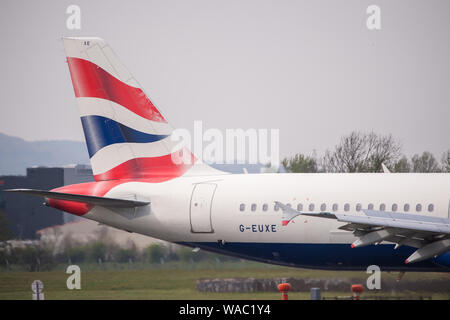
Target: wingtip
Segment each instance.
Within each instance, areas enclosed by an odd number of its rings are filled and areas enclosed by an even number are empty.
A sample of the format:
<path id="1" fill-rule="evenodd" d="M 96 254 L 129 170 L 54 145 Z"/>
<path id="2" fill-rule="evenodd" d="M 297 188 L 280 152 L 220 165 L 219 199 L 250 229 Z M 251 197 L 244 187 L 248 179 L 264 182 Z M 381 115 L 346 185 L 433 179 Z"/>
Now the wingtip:
<path id="1" fill-rule="evenodd" d="M 8 192 L 24 192 L 30 190 L 28 189 L 5 189 L 1 191 Z"/>

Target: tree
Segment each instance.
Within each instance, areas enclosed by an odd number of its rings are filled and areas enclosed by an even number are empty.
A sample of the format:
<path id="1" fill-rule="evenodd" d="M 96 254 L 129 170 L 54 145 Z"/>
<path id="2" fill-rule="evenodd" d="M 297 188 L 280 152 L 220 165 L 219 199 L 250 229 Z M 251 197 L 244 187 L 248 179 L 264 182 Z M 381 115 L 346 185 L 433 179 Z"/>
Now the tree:
<path id="1" fill-rule="evenodd" d="M 288 158 L 283 159 L 281 163 L 283 165 L 287 172 L 306 173 L 313 173 L 318 172 L 318 167 L 316 159 L 313 157 L 305 156 L 302 154 L 296 154 L 295 156 L 288 159 Z"/>
<path id="2" fill-rule="evenodd" d="M 155 243 L 152 244 L 146 248 L 145 252 L 146 260 L 151 263 L 159 263 L 161 260 L 166 254 L 166 249 L 163 245 Z"/>
<path id="3" fill-rule="evenodd" d="M 450 172 L 450 148 L 448 151 L 444 152 L 444 155 L 443 153 L 441 161 L 442 163 L 442 170 L 445 172 Z"/>
<path id="4" fill-rule="evenodd" d="M 98 241 L 92 243 L 87 246 L 87 259 L 91 262 L 101 262 L 105 261 L 107 250 L 106 244 L 102 242 Z"/>
<path id="5" fill-rule="evenodd" d="M 323 162 L 324 171 L 329 172 L 381 172 L 383 162 L 388 168 L 392 168 L 400 156 L 401 145 L 395 141 L 391 135 L 384 136 L 378 135 L 372 132 L 368 134 L 359 132 L 353 132 L 347 136 L 342 137 L 340 143 L 336 145 L 333 153 L 327 150 Z"/>
<path id="6" fill-rule="evenodd" d="M 8 259 L 9 259 L 11 263 L 20 265 L 26 268 L 27 271 L 42 271 L 51 270 L 55 265 L 55 261 L 51 252 L 51 251 L 44 248 L 32 246 L 26 246 L 22 248 L 20 247 L 12 249 Z"/>
<path id="7" fill-rule="evenodd" d="M 117 252 L 116 253 L 116 261 L 119 262 L 124 262 L 135 261 L 137 256 L 136 251 L 132 249 L 118 248 Z"/>
<path id="8" fill-rule="evenodd" d="M 394 172 L 402 173 L 406 173 L 411 171 L 411 165 L 407 157 L 405 156 L 404 156 L 394 164 Z"/>
<path id="9" fill-rule="evenodd" d="M 65 258 L 65 262 L 69 260 L 73 263 L 80 263 L 85 261 L 86 257 L 86 251 L 87 251 L 85 247 L 77 246 L 71 246 L 70 248 L 66 248 L 64 253 L 63 255 Z"/>
<path id="10" fill-rule="evenodd" d="M 421 156 L 420 156 L 416 154 L 413 156 L 411 160 L 412 164 L 412 171 L 414 172 L 427 173 L 436 172 L 440 172 L 442 171 L 435 157 L 430 152 L 424 151 L 426 152 L 423 152 Z"/>
<path id="11" fill-rule="evenodd" d="M 184 247 L 182 247 L 178 249 L 177 253 L 180 260 L 184 262 L 191 262 L 198 261 L 198 252 L 196 253 L 195 254 L 192 250 L 192 248 Z"/>

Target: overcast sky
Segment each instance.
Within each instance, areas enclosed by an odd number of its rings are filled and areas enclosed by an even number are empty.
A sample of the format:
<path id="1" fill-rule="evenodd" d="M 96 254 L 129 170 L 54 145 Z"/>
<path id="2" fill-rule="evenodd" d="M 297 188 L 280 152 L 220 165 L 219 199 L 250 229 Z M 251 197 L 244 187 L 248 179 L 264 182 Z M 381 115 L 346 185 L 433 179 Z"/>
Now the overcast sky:
<path id="1" fill-rule="evenodd" d="M 280 128 L 280 157 L 300 152 L 311 154 L 315 148 L 320 155 L 326 148 L 332 148 L 342 135 L 358 130 L 392 135 L 403 144 L 403 151 L 408 155 L 428 150 L 439 156 L 450 147 L 450 1 L 334 1 L 249 1 L 174 0 L 154 1 L 2 1 L 0 2 L 1 70 L 0 91 L 1 97 L 0 132 L 30 140 L 61 139 L 84 140 L 61 40 L 61 36 L 98 36 L 106 40 L 173 126 L 192 129 L 194 120 L 202 120 L 204 128 Z M 381 8 L 381 30 L 371 31 L 366 27 L 367 7 L 373 3 Z M 66 9 L 71 3 L 81 7 L 81 30 L 68 30 Z"/>

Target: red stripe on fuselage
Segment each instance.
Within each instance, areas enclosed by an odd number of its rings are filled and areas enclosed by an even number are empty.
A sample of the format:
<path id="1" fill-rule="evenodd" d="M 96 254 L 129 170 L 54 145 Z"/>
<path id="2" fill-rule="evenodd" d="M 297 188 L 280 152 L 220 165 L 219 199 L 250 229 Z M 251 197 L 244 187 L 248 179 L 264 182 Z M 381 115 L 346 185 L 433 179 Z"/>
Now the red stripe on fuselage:
<path id="1" fill-rule="evenodd" d="M 130 86 L 119 80 L 106 71 L 90 61 L 73 57 L 68 57 L 67 60 L 76 97 L 94 97 L 109 100 L 119 104 L 142 117 L 153 121 L 162 122 L 167 122 L 150 100 L 141 89 Z"/>
<path id="2" fill-rule="evenodd" d="M 195 163 L 196 159 L 189 150 L 184 149 L 174 153 L 158 157 L 146 158 L 137 158 L 129 160 L 101 174 L 94 175 L 95 180 L 99 181 L 121 179 L 144 179 L 149 182 L 163 182 L 183 175 Z M 187 161 L 179 163 L 173 159 L 181 160 L 183 157 L 183 152 L 185 158 Z"/>
<path id="3" fill-rule="evenodd" d="M 186 148 L 175 153 L 159 157 L 149 158 L 140 158 L 132 159 L 104 173 L 94 176 L 97 182 L 90 182 L 65 186 L 51 190 L 57 192 L 75 194 L 97 196 L 103 196 L 114 187 L 127 182 L 140 182 L 153 183 L 166 181 L 181 176 L 195 163 L 196 159 Z M 62 200 L 49 198 L 48 205 L 54 208 L 80 216 L 85 214 L 91 210 L 93 205 L 81 202 Z M 174 159 L 182 160 L 183 156 L 183 152 L 187 163 L 175 163 Z"/>

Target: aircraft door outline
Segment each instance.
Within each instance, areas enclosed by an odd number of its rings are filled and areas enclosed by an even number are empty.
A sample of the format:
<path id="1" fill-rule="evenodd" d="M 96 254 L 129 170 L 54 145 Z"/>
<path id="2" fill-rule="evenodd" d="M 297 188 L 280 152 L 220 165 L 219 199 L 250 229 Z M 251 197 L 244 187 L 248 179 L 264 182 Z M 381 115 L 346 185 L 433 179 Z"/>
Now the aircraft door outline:
<path id="1" fill-rule="evenodd" d="M 212 205 L 214 197 L 215 192 L 217 188 L 217 184 L 207 183 L 200 183 L 194 185 L 191 197 L 189 214 L 190 218 L 191 233 L 214 233 L 214 230 L 212 226 Z"/>

